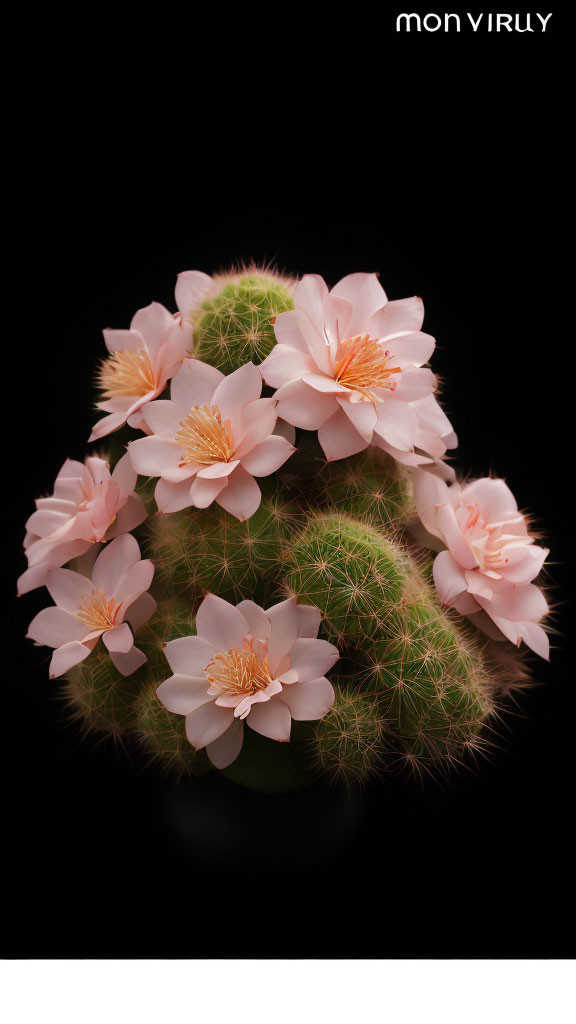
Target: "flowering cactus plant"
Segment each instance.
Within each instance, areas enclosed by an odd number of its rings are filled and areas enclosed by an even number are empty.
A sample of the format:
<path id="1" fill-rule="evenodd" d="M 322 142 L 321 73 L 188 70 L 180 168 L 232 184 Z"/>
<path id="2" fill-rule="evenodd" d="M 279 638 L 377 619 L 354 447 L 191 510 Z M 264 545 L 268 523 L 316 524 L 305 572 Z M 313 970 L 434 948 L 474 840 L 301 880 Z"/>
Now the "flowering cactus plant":
<path id="1" fill-rule="evenodd" d="M 136 313 L 128 330 L 105 330 L 106 355 L 97 372 L 99 418 L 89 440 L 107 445 L 81 463 L 67 460 L 56 480 L 52 497 L 39 499 L 26 527 L 27 568 L 19 580 L 20 594 L 45 585 L 56 604 L 40 612 L 29 626 L 30 639 L 53 648 L 50 677 L 65 676 L 64 691 L 85 727 L 138 743 L 146 755 L 177 774 L 197 774 L 211 767 L 258 789 L 282 789 L 304 784 L 322 774 L 348 784 L 404 764 L 421 772 L 445 768 L 484 748 L 506 695 L 527 678 L 522 646 L 547 659 L 546 599 L 535 581 L 549 552 L 538 545 L 505 482 L 495 478 L 461 481 L 445 456 L 457 438 L 436 397 L 437 379 L 428 364 L 436 342 L 421 330 L 424 313 L 420 298 L 389 301 L 375 274 L 353 273 L 329 290 L 322 278 L 311 274 L 297 281 L 255 266 L 212 278 L 196 270 L 179 274 L 174 315 L 156 302 Z"/>

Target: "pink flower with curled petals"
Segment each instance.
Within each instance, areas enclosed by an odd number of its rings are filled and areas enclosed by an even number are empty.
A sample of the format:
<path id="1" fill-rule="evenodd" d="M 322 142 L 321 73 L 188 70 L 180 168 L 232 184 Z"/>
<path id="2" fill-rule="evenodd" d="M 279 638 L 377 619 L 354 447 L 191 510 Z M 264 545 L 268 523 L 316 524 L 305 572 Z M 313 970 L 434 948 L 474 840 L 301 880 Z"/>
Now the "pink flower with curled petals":
<path id="1" fill-rule="evenodd" d="M 89 441 L 94 441 L 112 432 L 127 423 L 138 429 L 141 425 L 143 408 L 163 391 L 189 351 L 189 340 L 186 333 L 180 329 L 181 317 L 177 314 L 173 316 L 160 303 L 153 303 L 134 314 L 129 331 L 108 329 L 103 332 L 109 355 L 102 363 L 98 372 L 98 383 L 105 400 L 97 403 L 97 407 L 108 414 L 94 425 Z"/>
<path id="2" fill-rule="evenodd" d="M 356 273 L 343 278 L 330 292 L 321 276 L 307 275 L 294 287 L 294 310 L 278 314 L 275 322 L 276 346 L 260 366 L 266 384 L 277 388 L 278 416 L 295 426 L 318 431 L 319 441 L 329 461 L 345 458 L 375 444 L 408 466 L 432 465 L 457 443 L 452 427 L 434 397 L 437 381 L 432 371 L 424 367 L 435 347 L 434 339 L 421 332 L 423 305 L 419 297 L 389 302 L 375 274 Z"/>
<path id="3" fill-rule="evenodd" d="M 55 602 L 55 606 L 44 609 L 34 618 L 29 628 L 28 636 L 38 644 L 55 648 L 50 667 L 50 678 L 56 678 L 88 656 L 101 636 L 115 666 L 126 677 L 134 672 L 148 659 L 134 644 L 131 628 L 136 629 L 150 618 L 157 604 L 147 591 L 154 575 L 153 562 L 141 559 L 138 543 L 132 535 L 124 534 L 114 540 L 104 548 L 95 561 L 90 578 L 73 571 L 60 568 L 48 571 L 45 584 Z"/>
<path id="4" fill-rule="evenodd" d="M 36 510 L 27 521 L 24 545 L 29 567 L 18 580 L 18 593 L 23 594 L 44 584 L 48 571 L 84 554 L 95 544 L 111 539 L 133 529 L 146 519 L 146 511 L 142 501 L 134 492 L 137 476 L 127 455 L 123 455 L 111 475 L 107 461 L 97 456 L 87 457 L 84 464 L 73 460 L 66 460 L 55 481 L 53 496 L 36 500 Z"/>
<path id="5" fill-rule="evenodd" d="M 514 496 L 502 479 L 483 478 L 464 485 L 456 482 L 450 486 L 430 474 L 419 473 L 414 479 L 414 492 L 418 513 L 425 529 L 447 547 L 437 555 L 434 565 L 434 579 L 439 596 L 443 603 L 470 617 L 480 629 L 497 639 L 506 638 L 519 646 L 522 641 L 536 653 L 545 658 L 549 658 L 549 640 L 539 621 L 549 612 L 542 590 L 531 582 L 539 574 L 549 550 L 534 544 L 534 538 L 529 535 L 525 518 L 518 510 Z"/>
<path id="6" fill-rule="evenodd" d="M 236 607 L 210 593 L 199 608 L 196 619 L 197 636 L 178 638 L 166 644 L 164 651 L 173 674 L 155 692 L 168 711 L 186 716 L 186 735 L 197 751 L 205 747 L 212 763 L 219 768 L 225 768 L 237 758 L 242 746 L 244 721 L 259 734 L 281 742 L 290 741 L 291 721 L 322 719 L 334 702 L 334 689 L 324 675 L 339 658 L 337 647 L 316 638 L 322 614 L 316 608 L 297 604 L 292 598 L 265 611 L 252 601 L 243 601 Z"/>
<path id="7" fill-rule="evenodd" d="M 151 435 L 129 443 L 128 451 L 135 471 L 146 476 L 160 477 L 155 493 L 159 512 L 174 512 L 189 506 L 205 508 L 214 501 L 241 521 L 248 519 L 260 506 L 261 492 L 254 478 L 268 476 L 280 467 L 295 449 L 285 437 L 273 434 L 277 420 L 274 398 L 260 398 L 262 383 L 261 372 L 250 362 L 226 377 L 218 370 L 197 360 L 187 358 L 173 380 L 171 386 L 171 400 L 156 401 L 146 407 L 145 418 Z"/>

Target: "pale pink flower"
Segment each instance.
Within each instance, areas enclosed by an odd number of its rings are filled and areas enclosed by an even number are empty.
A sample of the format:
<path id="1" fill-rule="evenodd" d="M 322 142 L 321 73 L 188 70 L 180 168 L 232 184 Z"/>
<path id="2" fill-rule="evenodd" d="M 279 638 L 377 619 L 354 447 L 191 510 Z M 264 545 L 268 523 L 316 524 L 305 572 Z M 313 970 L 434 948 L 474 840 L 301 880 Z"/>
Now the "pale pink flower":
<path id="1" fill-rule="evenodd" d="M 67 562 L 84 554 L 95 544 L 114 538 L 133 529 L 145 520 L 147 514 L 141 499 L 134 492 L 137 476 L 127 455 L 123 455 L 111 475 L 107 461 L 97 456 L 87 457 L 84 464 L 73 460 L 66 460 L 56 479 L 53 496 L 36 500 L 36 510 L 28 519 L 24 545 L 29 567 L 18 580 L 18 593 L 23 594 L 44 584 L 47 571 L 62 566 Z"/>
<path id="2" fill-rule="evenodd" d="M 189 350 L 186 334 L 180 329 L 180 316 L 171 314 L 160 304 L 155 302 L 135 313 L 129 330 L 106 329 L 103 333 L 109 355 L 99 367 L 98 383 L 105 400 L 97 403 L 97 407 L 108 414 L 94 425 L 89 441 L 99 439 L 127 423 L 136 428 L 141 426 L 143 409 L 165 389 L 167 382 L 178 369 Z"/>
<path id="3" fill-rule="evenodd" d="M 433 396 L 437 382 L 432 371 L 423 367 L 435 348 L 434 338 L 420 332 L 423 318 L 423 302 L 417 297 L 389 302 L 375 274 L 356 273 L 343 278 L 330 292 L 321 277 L 307 274 L 294 288 L 294 310 L 277 315 L 275 325 L 277 344 L 260 367 L 266 383 L 277 389 L 278 416 L 298 427 L 318 431 L 319 441 L 329 461 L 344 458 L 375 444 L 407 466 L 431 465 L 457 443 L 450 423 Z"/>
<path id="4" fill-rule="evenodd" d="M 522 640 L 535 652 L 545 658 L 549 657 L 549 643 L 547 635 L 539 623 L 549 610 L 542 590 L 531 582 L 539 574 L 549 550 L 534 544 L 534 538 L 529 535 L 525 519 L 507 485 L 502 479 L 482 478 L 467 484 L 454 483 L 450 486 L 431 474 L 419 473 L 414 478 L 414 491 L 418 513 L 426 530 L 432 535 L 430 546 L 437 546 L 434 539 L 438 539 L 448 548 L 438 554 L 434 563 L 434 580 L 441 601 L 471 619 L 485 632 L 497 639 L 505 637 L 518 646 Z"/>
<path id="5" fill-rule="evenodd" d="M 173 380 L 171 386 L 171 400 L 156 401 L 146 407 L 145 418 L 152 435 L 134 441 L 127 447 L 136 473 L 160 477 L 155 493 L 159 512 L 174 512 L 189 506 L 205 508 L 214 501 L 241 521 L 248 519 L 260 505 L 261 492 L 254 478 L 267 476 L 279 468 L 295 450 L 285 437 L 273 434 L 277 419 L 274 398 L 260 399 L 262 383 L 261 372 L 250 362 L 226 377 L 218 370 L 197 360 L 187 358 Z"/>
<path id="6" fill-rule="evenodd" d="M 182 271 L 178 276 L 175 292 L 176 303 L 180 314 L 180 328 L 188 351 L 192 352 L 193 340 L 193 335 L 197 311 L 208 296 L 223 286 L 202 271 Z"/>
<path id="7" fill-rule="evenodd" d="M 151 616 L 157 604 L 147 591 L 154 575 L 153 562 L 141 559 L 138 543 L 132 535 L 124 534 L 114 540 L 103 549 L 95 561 L 90 578 L 73 571 L 60 568 L 49 571 L 46 578 L 46 585 L 56 606 L 44 609 L 34 618 L 29 628 L 28 636 L 38 644 L 55 648 L 50 667 L 50 679 L 59 676 L 88 656 L 101 636 L 115 666 L 124 675 L 131 675 L 148 659 L 134 644 L 131 628 L 136 629 Z"/>
<path id="8" fill-rule="evenodd" d="M 174 674 L 159 686 L 156 694 L 168 711 L 186 716 L 185 728 L 188 739 L 197 750 L 206 747 L 209 758 L 216 767 L 224 768 L 234 761 L 240 752 L 243 740 L 243 722 L 262 735 L 281 742 L 290 741 L 291 721 L 322 719 L 334 702 L 334 690 L 324 675 L 340 657 L 337 648 L 316 636 L 322 616 L 316 608 L 297 604 L 293 598 L 264 611 L 252 601 L 243 601 L 236 607 L 209 593 L 199 608 L 196 619 L 197 635 L 168 642 L 163 650 Z"/>

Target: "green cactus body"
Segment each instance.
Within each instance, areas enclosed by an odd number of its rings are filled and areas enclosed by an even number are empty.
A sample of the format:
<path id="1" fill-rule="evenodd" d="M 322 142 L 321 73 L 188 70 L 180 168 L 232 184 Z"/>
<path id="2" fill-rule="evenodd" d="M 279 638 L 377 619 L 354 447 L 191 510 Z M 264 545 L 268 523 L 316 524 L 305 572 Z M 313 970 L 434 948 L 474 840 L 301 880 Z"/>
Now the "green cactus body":
<path id="1" fill-rule="evenodd" d="M 376 698 L 383 724 L 392 731 L 407 759 L 434 761 L 458 757 L 468 745 L 475 746 L 480 729 L 494 711 L 480 651 L 467 643 L 438 605 L 414 563 L 398 541 L 347 517 L 322 514 L 314 516 L 289 549 L 287 585 L 300 599 L 317 605 L 325 615 L 323 627 L 327 638 L 340 644 L 356 666 L 356 684 Z"/>
<path id="2" fill-rule="evenodd" d="M 154 761 L 158 762 L 165 771 L 177 776 L 202 774 L 209 766 L 204 751 L 196 752 L 187 739 L 182 716 L 170 713 L 162 705 L 156 694 L 157 681 L 144 687 L 135 700 L 133 732 L 145 755 Z"/>
<path id="3" fill-rule="evenodd" d="M 259 364 L 268 355 L 275 343 L 273 320 L 277 314 L 293 308 L 290 284 L 271 272 L 248 273 L 236 279 L 229 280 L 219 292 L 204 301 L 198 314 L 194 333 L 195 353 L 198 358 L 220 369 L 223 373 L 228 374 L 249 361 Z"/>
<path id="4" fill-rule="evenodd" d="M 368 644 L 376 631 L 385 629 L 388 611 L 402 599 L 410 561 L 399 545 L 370 527 L 347 516 L 319 513 L 311 517 L 302 533 L 294 540 L 287 552 L 288 570 L 286 580 L 289 591 L 300 599 L 319 608 L 324 616 L 324 635 L 333 642 L 350 649 Z"/>
<path id="5" fill-rule="evenodd" d="M 363 783 L 379 769 L 385 747 L 383 741 L 384 723 L 374 696 L 365 694 L 348 686 L 338 688 L 335 701 L 329 713 L 315 725 L 314 733 L 308 745 L 313 766 L 316 771 L 346 785 Z"/>
<path id="6" fill-rule="evenodd" d="M 134 714 L 133 704 L 143 683 L 143 677 L 140 671 L 129 677 L 122 676 L 115 668 L 108 652 L 100 642 L 87 658 L 69 671 L 63 694 L 74 714 L 82 723 L 87 732 L 101 732 L 108 733 L 118 740 L 132 725 Z"/>
<path id="7" fill-rule="evenodd" d="M 148 621 L 139 628 L 135 635 L 135 641 L 137 645 L 147 657 L 147 661 L 140 671 L 144 674 L 147 684 L 155 680 L 157 685 L 166 678 L 168 667 L 163 650 L 165 644 L 180 637 L 194 635 L 195 629 L 193 606 L 189 600 L 173 597 L 159 602 L 154 613 Z"/>
<path id="8" fill-rule="evenodd" d="M 209 591 L 226 598 L 252 597 L 261 591 L 266 581 L 278 579 L 283 569 L 277 555 L 293 532 L 299 519 L 296 507 L 286 500 L 275 481 L 262 480 L 263 499 L 257 512 L 245 522 L 240 522 L 215 504 L 206 510 L 190 509 L 170 515 L 153 517 L 150 521 L 149 549 L 156 566 L 157 577 L 160 582 L 194 598 L 202 596 Z"/>
<path id="9" fill-rule="evenodd" d="M 408 519 L 412 503 L 410 484 L 401 467 L 389 455 L 376 449 L 368 449 L 356 456 L 330 463 L 324 463 L 322 475 L 325 502 L 332 505 L 341 513 L 353 516 L 375 527 L 391 528 L 396 529 Z"/>

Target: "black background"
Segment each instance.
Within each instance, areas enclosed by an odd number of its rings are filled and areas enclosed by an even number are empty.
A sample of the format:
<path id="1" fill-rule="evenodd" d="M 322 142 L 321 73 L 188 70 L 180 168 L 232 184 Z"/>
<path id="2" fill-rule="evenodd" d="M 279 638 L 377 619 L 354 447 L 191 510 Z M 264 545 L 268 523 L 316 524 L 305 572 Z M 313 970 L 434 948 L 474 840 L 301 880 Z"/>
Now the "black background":
<path id="1" fill-rule="evenodd" d="M 255 4 L 208 13 L 177 6 L 102 8 L 87 15 L 61 4 L 35 12 L 25 4 L 11 29 L 7 112 L 9 186 L 3 197 L 9 237 L 9 327 L 3 343 L 5 382 L 3 448 L 9 455 L 3 488 L 11 520 L 3 535 L 9 601 L 3 640 L 6 661 L 4 723 L 8 920 L 4 955 L 42 957 L 208 956 L 559 957 L 570 955 L 570 846 L 574 713 L 565 605 L 573 514 L 567 491 L 573 475 L 571 321 L 566 243 L 568 224 L 567 17 L 556 9 L 545 35 L 395 35 L 395 9 L 333 4 L 272 7 Z M 263 798 L 212 778 L 177 790 L 105 744 L 82 743 L 47 677 L 47 653 L 24 642 L 27 622 L 46 601 L 41 591 L 13 601 L 13 581 L 24 565 L 18 545 L 35 496 L 48 491 L 65 456 L 82 458 L 92 419 L 90 386 L 104 325 L 127 326 L 134 310 L 155 298 L 172 308 L 176 272 L 196 268 L 211 272 L 236 260 L 272 260 L 291 273 L 318 272 L 332 285 L 347 272 L 378 270 L 389 297 L 424 296 L 427 330 L 439 339 L 434 367 L 444 378 L 444 402 L 460 436 L 459 465 L 474 472 L 505 475 L 521 505 L 534 511 L 550 545 L 558 630 L 551 665 L 533 661 L 538 687 L 523 696 L 488 764 L 438 786 L 384 781 L 356 797 L 317 788 L 295 797 Z"/>

